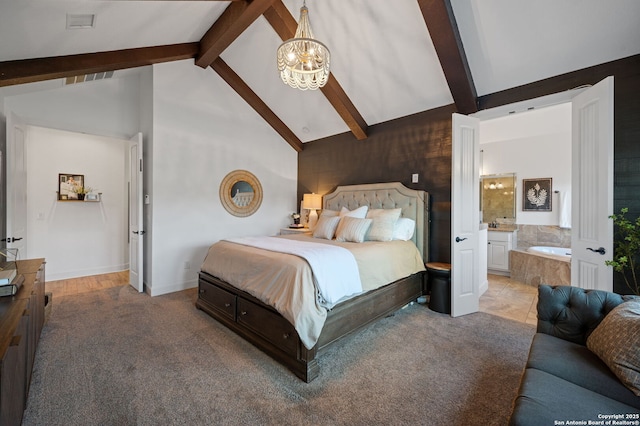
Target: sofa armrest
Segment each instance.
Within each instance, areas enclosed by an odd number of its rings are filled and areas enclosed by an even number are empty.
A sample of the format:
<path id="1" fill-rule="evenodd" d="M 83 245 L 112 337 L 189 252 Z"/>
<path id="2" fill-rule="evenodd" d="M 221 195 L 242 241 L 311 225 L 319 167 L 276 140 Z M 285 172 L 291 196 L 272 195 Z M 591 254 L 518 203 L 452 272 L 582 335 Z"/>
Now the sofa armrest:
<path id="1" fill-rule="evenodd" d="M 537 310 L 538 316 L 537 331 L 561 338 L 565 340 L 584 345 L 591 332 L 595 329 L 609 312 L 623 301 L 623 297 L 615 293 L 598 290 L 590 290 L 569 286 L 559 286 L 539 285 Z"/>

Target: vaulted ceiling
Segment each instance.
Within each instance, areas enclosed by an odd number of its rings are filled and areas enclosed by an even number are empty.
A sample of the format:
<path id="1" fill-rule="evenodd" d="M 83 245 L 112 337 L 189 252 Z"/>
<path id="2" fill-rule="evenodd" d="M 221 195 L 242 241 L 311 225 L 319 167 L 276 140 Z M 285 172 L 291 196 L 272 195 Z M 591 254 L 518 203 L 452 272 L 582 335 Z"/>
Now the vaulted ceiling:
<path id="1" fill-rule="evenodd" d="M 295 150 L 302 150 L 306 142 L 350 131 L 356 139 L 366 139 L 370 125 L 454 103 L 461 113 L 477 112 L 480 97 L 587 67 L 640 54 L 640 1 L 628 0 L 307 0 L 314 37 L 326 44 L 332 53 L 330 82 L 319 91 L 301 91 L 282 84 L 276 69 L 276 48 L 294 34 L 303 0 L 168 1 L 96 0 L 3 0 L 0 4 L 0 87 L 113 70 L 115 78 L 124 70 L 167 61 L 192 59 L 195 66 L 212 69 L 236 91 L 230 94 L 244 98 Z M 66 29 L 67 15 L 95 14 L 95 26 L 87 29 Z"/>

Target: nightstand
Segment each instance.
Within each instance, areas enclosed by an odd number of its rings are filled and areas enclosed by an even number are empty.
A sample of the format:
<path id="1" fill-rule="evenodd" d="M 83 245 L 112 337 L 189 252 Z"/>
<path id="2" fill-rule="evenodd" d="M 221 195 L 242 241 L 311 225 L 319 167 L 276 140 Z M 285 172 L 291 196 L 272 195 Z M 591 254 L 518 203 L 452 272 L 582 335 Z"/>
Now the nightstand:
<path id="1" fill-rule="evenodd" d="M 281 228 L 280 231 L 280 235 L 287 235 L 306 234 L 310 235 L 313 233 L 307 228 Z"/>

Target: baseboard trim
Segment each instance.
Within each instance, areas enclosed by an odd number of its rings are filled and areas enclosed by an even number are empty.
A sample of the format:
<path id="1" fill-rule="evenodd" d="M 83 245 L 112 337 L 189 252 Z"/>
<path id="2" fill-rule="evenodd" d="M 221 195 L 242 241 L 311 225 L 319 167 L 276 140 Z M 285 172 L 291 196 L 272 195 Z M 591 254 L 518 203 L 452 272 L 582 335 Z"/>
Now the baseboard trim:
<path id="1" fill-rule="evenodd" d="M 171 293 L 185 290 L 198 287 L 197 279 L 172 285 L 160 287 L 148 286 L 145 282 L 145 292 L 153 297 Z"/>

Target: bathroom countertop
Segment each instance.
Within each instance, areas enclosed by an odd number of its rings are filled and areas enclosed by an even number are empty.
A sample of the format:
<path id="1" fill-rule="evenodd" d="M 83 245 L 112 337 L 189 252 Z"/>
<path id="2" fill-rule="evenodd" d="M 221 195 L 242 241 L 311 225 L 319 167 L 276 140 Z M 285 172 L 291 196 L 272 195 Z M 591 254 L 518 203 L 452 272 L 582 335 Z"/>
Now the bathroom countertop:
<path id="1" fill-rule="evenodd" d="M 512 226 L 505 225 L 495 228 L 487 228 L 489 232 L 495 231 L 502 232 L 512 232 L 517 231 L 517 227 L 516 226 Z"/>

